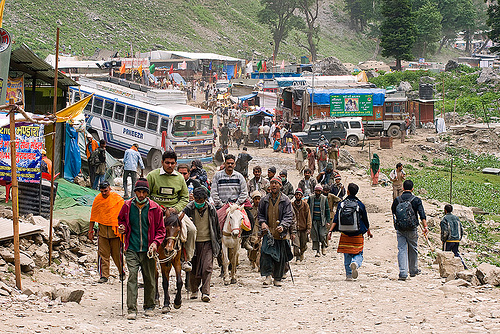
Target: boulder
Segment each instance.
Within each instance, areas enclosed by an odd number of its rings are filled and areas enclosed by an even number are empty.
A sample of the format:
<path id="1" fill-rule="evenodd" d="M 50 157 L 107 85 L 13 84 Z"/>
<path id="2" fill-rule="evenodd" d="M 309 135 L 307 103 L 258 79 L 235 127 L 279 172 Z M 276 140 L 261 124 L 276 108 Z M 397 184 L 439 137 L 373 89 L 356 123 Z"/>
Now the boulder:
<path id="1" fill-rule="evenodd" d="M 462 279 L 455 279 L 450 281 L 449 281 L 444 285 L 450 286 L 463 287 L 467 287 L 471 286 L 471 283 Z"/>
<path id="2" fill-rule="evenodd" d="M 500 76 L 499 76 L 494 72 L 493 68 L 487 67 L 485 68 L 483 68 L 476 82 L 479 84 L 486 83 L 494 81 L 500 81 Z"/>
<path id="3" fill-rule="evenodd" d="M 0 256 L 8 263 L 13 263 L 14 261 L 14 254 L 9 249 L 5 248 L 0 248 Z"/>
<path id="4" fill-rule="evenodd" d="M 44 266 L 48 265 L 48 252 L 49 250 L 47 245 L 46 244 L 42 244 L 35 252 L 33 256 L 34 261 L 37 267 L 44 267 Z"/>
<path id="5" fill-rule="evenodd" d="M 437 142 L 437 138 L 435 137 L 427 137 L 426 140 L 428 142 L 435 143 Z"/>
<path id="6" fill-rule="evenodd" d="M 438 250 L 436 253 L 436 261 L 439 267 L 440 276 L 444 278 L 451 276 L 455 278 L 457 273 L 463 270 L 464 268 L 460 258 L 454 256 L 453 252 L 446 251 L 442 251 Z"/>
<path id="7" fill-rule="evenodd" d="M 22 272 L 29 272 L 33 270 L 35 268 L 35 264 L 33 260 L 28 255 L 23 252 L 20 252 L 20 263 Z"/>
<path id="8" fill-rule="evenodd" d="M 14 290 L 9 286 L 3 282 L 1 280 L 0 283 L 0 294 L 2 291 L 6 293 L 7 294 L 3 294 L 5 295 L 8 294 L 9 296 L 12 292 Z"/>
<path id="9" fill-rule="evenodd" d="M 410 83 L 406 81 L 401 81 L 399 87 L 398 86 L 398 91 L 405 91 L 405 92 L 413 90 L 412 89 L 412 87 Z"/>
<path id="10" fill-rule="evenodd" d="M 355 167 L 356 162 L 352 156 L 348 151 L 344 149 L 340 149 L 339 156 L 339 162 L 337 168 L 339 170 L 344 170 L 351 169 L 354 165 Z"/>
<path id="11" fill-rule="evenodd" d="M 463 270 L 457 273 L 456 277 L 459 279 L 462 279 L 469 282 L 472 282 L 473 278 L 476 277 L 476 270 L 469 269 L 467 270 Z"/>
<path id="12" fill-rule="evenodd" d="M 484 284 L 490 284 L 494 286 L 496 286 L 500 285 L 500 268 L 496 266 L 492 265 L 488 263 L 481 263 L 477 268 L 476 275 L 481 283 Z"/>
<path id="13" fill-rule="evenodd" d="M 34 295 L 32 294 L 36 294 L 36 289 L 34 288 L 28 288 L 30 287 L 26 288 L 22 291 L 22 294 L 29 296 Z"/>
<path id="14" fill-rule="evenodd" d="M 460 218 L 463 222 L 463 220 L 473 223 L 475 223 L 474 213 L 472 209 L 472 208 L 466 206 L 455 204 L 453 204 L 453 214 Z"/>
<path id="15" fill-rule="evenodd" d="M 61 302 L 73 302 L 80 303 L 81 300 L 84 293 L 84 290 L 78 289 L 73 289 L 66 287 L 60 287 L 55 290 L 55 291 L 52 298 L 56 299 L 60 298 Z"/>
<path id="16" fill-rule="evenodd" d="M 317 74 L 325 75 L 330 76 L 336 76 L 349 75 L 351 74 L 348 69 L 344 66 L 340 60 L 335 57 L 330 56 L 314 64 L 315 72 Z"/>
<path id="17" fill-rule="evenodd" d="M 445 66 L 445 71 L 450 71 L 458 68 L 459 66 L 458 62 L 457 62 L 454 60 L 449 60 Z"/>

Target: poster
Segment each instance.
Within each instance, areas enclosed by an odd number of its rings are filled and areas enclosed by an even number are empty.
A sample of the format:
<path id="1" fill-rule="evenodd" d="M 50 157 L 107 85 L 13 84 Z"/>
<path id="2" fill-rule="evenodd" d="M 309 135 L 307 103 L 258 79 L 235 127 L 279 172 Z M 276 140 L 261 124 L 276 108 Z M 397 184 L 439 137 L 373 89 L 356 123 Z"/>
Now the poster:
<path id="1" fill-rule="evenodd" d="M 10 63 L 11 49 L 11 43 L 10 34 L 6 31 L 0 27 L 0 101 L 4 101 L 6 96 L 6 89 Z"/>
<path id="2" fill-rule="evenodd" d="M 22 106 L 21 106 L 24 110 L 24 104 L 25 100 L 24 95 L 24 76 L 22 76 L 18 78 L 13 78 L 9 77 L 7 83 L 6 103 L 8 104 L 9 102 L 9 98 L 12 97 L 14 98 L 15 102 L 22 102 Z"/>
<path id="3" fill-rule="evenodd" d="M 23 123 L 16 125 L 16 154 L 17 176 L 19 182 L 39 182 L 41 178 L 40 166 L 41 162 L 41 150 L 44 144 L 43 129 L 43 125 Z M 0 180 L 11 181 L 11 166 L 10 143 L 10 131 L 9 127 L 4 127 L 0 129 Z"/>
<path id="4" fill-rule="evenodd" d="M 373 95 L 348 94 L 346 95 L 330 95 L 330 117 L 355 116 L 373 116 Z"/>

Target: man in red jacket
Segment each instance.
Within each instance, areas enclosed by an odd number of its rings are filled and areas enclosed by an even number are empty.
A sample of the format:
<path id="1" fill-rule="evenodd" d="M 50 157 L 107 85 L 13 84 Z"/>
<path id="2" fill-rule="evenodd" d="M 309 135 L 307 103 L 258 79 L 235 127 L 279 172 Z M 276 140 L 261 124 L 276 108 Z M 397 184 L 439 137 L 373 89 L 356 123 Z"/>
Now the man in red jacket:
<path id="1" fill-rule="evenodd" d="M 148 256 L 148 251 L 152 254 L 157 251 L 158 247 L 163 241 L 166 233 L 163 221 L 163 213 L 161 207 L 147 197 L 149 192 L 149 185 L 147 179 L 141 178 L 136 183 L 134 189 L 135 197 L 126 201 L 125 202 L 118 216 L 119 228 L 119 232 L 123 234 L 126 254 L 126 261 L 129 271 L 129 275 L 127 283 L 127 304 L 128 314 L 127 319 L 131 320 L 135 320 L 137 315 L 137 302 L 138 290 L 137 279 L 139 267 L 141 269 L 144 282 L 144 316 L 153 316 L 155 304 L 155 259 Z"/>

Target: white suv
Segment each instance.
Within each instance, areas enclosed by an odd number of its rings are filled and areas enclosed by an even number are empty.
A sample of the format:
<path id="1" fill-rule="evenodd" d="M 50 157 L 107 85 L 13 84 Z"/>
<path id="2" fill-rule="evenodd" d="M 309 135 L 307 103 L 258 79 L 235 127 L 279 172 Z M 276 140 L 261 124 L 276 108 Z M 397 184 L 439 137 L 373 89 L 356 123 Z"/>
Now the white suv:
<path id="1" fill-rule="evenodd" d="M 365 138 L 364 130 L 362 121 L 362 117 L 339 117 L 338 119 L 342 121 L 347 132 L 346 140 L 346 144 L 350 146 L 357 146 L 359 142 Z"/>

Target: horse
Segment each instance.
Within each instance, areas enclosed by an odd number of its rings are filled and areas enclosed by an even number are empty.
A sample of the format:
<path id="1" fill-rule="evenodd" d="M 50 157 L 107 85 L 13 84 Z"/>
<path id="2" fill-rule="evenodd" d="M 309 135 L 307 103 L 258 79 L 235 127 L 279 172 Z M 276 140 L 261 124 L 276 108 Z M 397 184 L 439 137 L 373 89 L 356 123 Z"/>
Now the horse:
<path id="1" fill-rule="evenodd" d="M 227 215 L 222 230 L 222 260 L 224 276 L 223 279 L 225 285 L 234 284 L 237 282 L 235 275 L 238 259 L 238 252 L 240 248 L 241 236 L 241 225 L 244 218 L 242 211 L 242 206 L 235 204 L 231 204 L 227 209 Z M 231 278 L 230 282 L 228 281 L 229 275 L 228 267 L 231 262 Z"/>
<path id="2" fill-rule="evenodd" d="M 181 223 L 177 215 L 171 213 L 168 217 L 164 217 L 164 221 L 166 232 L 165 238 L 158 250 L 158 257 L 156 260 L 160 263 L 162 278 L 162 285 L 164 292 L 164 301 L 162 311 L 162 313 L 167 313 L 171 310 L 168 290 L 169 286 L 169 277 L 170 271 L 173 265 L 176 275 L 176 293 L 174 301 L 174 309 L 180 309 L 182 302 L 182 295 L 181 295 L 183 283 L 181 273 L 181 241 L 180 239 Z M 156 299 L 159 300 L 158 281 L 158 272 L 156 278 Z"/>

